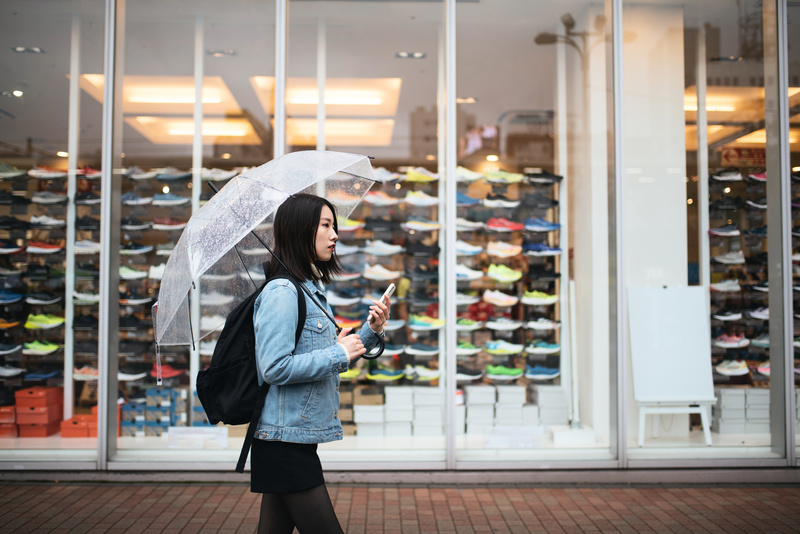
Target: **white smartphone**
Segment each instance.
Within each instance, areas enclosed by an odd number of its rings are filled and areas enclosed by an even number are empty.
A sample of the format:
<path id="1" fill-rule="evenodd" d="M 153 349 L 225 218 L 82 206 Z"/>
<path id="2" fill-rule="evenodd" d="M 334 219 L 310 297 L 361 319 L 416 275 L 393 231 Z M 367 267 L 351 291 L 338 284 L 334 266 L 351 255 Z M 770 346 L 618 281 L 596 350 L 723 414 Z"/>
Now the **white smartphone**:
<path id="1" fill-rule="evenodd" d="M 381 296 L 380 301 L 388 301 L 388 298 L 392 296 L 396 288 L 395 283 L 390 283 L 383 295 Z M 373 322 L 374 318 L 372 315 L 369 315 L 368 322 Z"/>

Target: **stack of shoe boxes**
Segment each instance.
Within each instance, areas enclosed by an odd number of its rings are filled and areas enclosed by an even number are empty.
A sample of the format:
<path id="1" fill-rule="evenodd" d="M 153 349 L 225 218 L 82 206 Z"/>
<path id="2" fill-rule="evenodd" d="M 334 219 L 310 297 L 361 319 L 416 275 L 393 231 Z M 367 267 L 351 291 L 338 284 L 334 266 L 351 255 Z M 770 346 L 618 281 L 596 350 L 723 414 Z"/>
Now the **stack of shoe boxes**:
<path id="1" fill-rule="evenodd" d="M 167 430 L 171 423 L 171 406 L 172 400 L 170 388 L 151 388 L 146 391 L 145 414 L 145 436 L 160 436 Z"/>
<path id="2" fill-rule="evenodd" d="M 410 437 L 412 434 L 412 424 L 415 415 L 414 394 L 414 388 L 402 387 L 385 387 L 385 404 L 384 408 L 385 434 L 388 437 Z"/>
<path id="3" fill-rule="evenodd" d="M 715 389 L 716 403 L 712 408 L 712 431 L 722 434 L 768 434 L 770 430 L 770 393 L 769 389 L 753 388 L 738 388 L 728 387 Z"/>
<path id="4" fill-rule="evenodd" d="M 120 418 L 121 422 L 121 435 L 128 437 L 143 437 L 145 424 L 145 408 L 144 404 L 136 403 L 126 403 L 121 406 Z"/>
<path id="5" fill-rule="evenodd" d="M 496 385 L 497 397 L 495 408 L 494 426 L 523 426 L 523 407 L 526 402 L 526 388 L 523 386 L 511 385 Z"/>
<path id="6" fill-rule="evenodd" d="M 414 419 L 413 424 L 413 435 L 416 437 L 434 437 L 444 435 L 444 394 L 442 389 L 438 387 L 422 386 L 412 386 L 413 392 Z"/>
<path id="7" fill-rule="evenodd" d="M 343 435 L 348 436 L 355 435 L 356 432 L 356 428 L 354 424 L 354 411 L 353 406 L 354 398 L 354 394 L 352 385 L 343 382 L 340 386 L 340 402 L 338 416 L 343 428 Z"/>
<path id="8" fill-rule="evenodd" d="M 191 426 L 211 426 L 206 413 L 203 408 L 196 391 L 193 391 L 193 398 L 192 415 Z"/>
<path id="9" fill-rule="evenodd" d="M 364 386 L 360 385 L 355 387 L 353 391 L 353 419 L 356 424 L 358 436 L 367 437 L 382 437 L 384 434 L 384 396 L 380 388 L 375 386 Z"/>
<path id="10" fill-rule="evenodd" d="M 567 425 L 569 422 L 569 412 L 566 394 L 562 386 L 556 385 L 531 385 L 531 397 L 535 400 L 535 404 L 539 407 L 539 418 L 540 422 L 543 426 L 558 425 Z"/>
<path id="11" fill-rule="evenodd" d="M 16 419 L 19 437 L 45 437 L 59 432 L 63 413 L 63 387 L 45 387 L 38 386 L 15 391 L 16 409 Z"/>
<path id="12" fill-rule="evenodd" d="M 182 388 L 177 389 L 172 389 L 170 393 L 171 405 L 171 426 L 188 426 L 188 389 Z"/>
<path id="13" fill-rule="evenodd" d="M 494 421 L 495 404 L 497 396 L 497 387 L 489 385 L 469 385 L 464 387 L 466 406 L 466 434 L 491 434 Z"/>
<path id="14" fill-rule="evenodd" d="M 0 406 L 0 439 L 7 438 L 16 438 L 18 434 L 17 432 L 16 419 L 16 408 L 13 404 L 9 406 Z"/>

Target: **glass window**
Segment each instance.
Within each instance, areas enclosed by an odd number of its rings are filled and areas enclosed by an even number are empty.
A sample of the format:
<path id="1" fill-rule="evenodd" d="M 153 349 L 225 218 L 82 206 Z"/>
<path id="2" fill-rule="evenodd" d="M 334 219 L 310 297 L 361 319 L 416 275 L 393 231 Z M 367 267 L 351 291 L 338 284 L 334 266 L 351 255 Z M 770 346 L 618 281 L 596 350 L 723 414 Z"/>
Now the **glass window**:
<path id="1" fill-rule="evenodd" d="M 457 30 L 458 228 L 458 313 L 457 382 L 461 401 L 456 411 L 456 458 L 459 466 L 490 465 L 496 461 L 527 462 L 558 460 L 613 460 L 610 399 L 614 396 L 609 359 L 609 257 L 607 157 L 610 127 L 607 117 L 607 46 L 610 27 L 601 5 L 575 1 L 557 6 L 523 2 L 463 3 L 457 4 Z"/>
<path id="2" fill-rule="evenodd" d="M 88 216 L 100 194 L 98 187 L 101 162 L 101 105 L 83 96 L 79 85 L 85 74 L 102 70 L 104 2 L 89 0 L 80 2 L 4 2 L 0 8 L 4 26 L 1 57 L 3 80 L 0 90 L 0 300 L 0 460 L 58 461 L 58 466 L 94 468 L 97 455 L 98 349 L 97 340 L 72 330 L 73 312 L 77 310 L 84 280 L 91 280 L 92 274 L 79 272 L 74 263 L 75 239 L 83 239 L 80 217 Z"/>
<path id="3" fill-rule="evenodd" d="M 770 351 L 770 329 L 780 328 L 780 320 L 770 321 L 768 285 L 778 282 L 768 276 L 767 218 L 775 206 L 767 203 L 767 179 L 778 180 L 778 169 L 768 169 L 766 139 L 779 134 L 765 128 L 765 20 L 760 2 L 709 2 L 674 5 L 624 4 L 624 170 L 625 287 L 628 294 L 631 366 L 628 384 L 628 441 L 630 460 L 774 457 L 773 438 L 783 425 L 770 420 L 770 404 L 785 394 L 779 384 L 770 382 L 770 364 L 783 357 Z"/>
<path id="4" fill-rule="evenodd" d="M 345 430 L 344 440 L 322 445 L 319 453 L 324 462 L 367 468 L 382 463 L 443 466 L 445 446 L 444 371 L 444 328 L 443 305 L 438 299 L 441 276 L 439 262 L 442 240 L 444 185 L 438 166 L 440 143 L 438 128 L 440 121 L 443 8 L 441 2 L 378 3 L 353 2 L 339 3 L 291 1 L 286 99 L 288 151 L 318 148 L 371 155 L 376 182 L 347 220 L 339 220 L 340 242 L 336 249 L 347 272 L 328 289 L 339 325 L 360 326 L 366 316 L 370 299 L 378 299 L 391 281 L 397 285 L 384 356 L 372 361 L 362 360 L 342 378 L 340 418 Z M 324 106 L 317 106 L 324 89 Z"/>

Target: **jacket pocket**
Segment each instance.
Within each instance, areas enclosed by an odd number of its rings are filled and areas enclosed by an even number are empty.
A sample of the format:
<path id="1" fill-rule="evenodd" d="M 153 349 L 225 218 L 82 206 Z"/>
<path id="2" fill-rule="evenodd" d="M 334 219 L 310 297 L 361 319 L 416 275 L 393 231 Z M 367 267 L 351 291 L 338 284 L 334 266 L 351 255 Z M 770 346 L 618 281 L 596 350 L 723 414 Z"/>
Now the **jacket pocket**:
<path id="1" fill-rule="evenodd" d="M 312 418 L 319 404 L 320 389 L 318 382 L 312 382 L 310 390 L 303 409 L 300 414 L 300 417 L 305 420 Z"/>
<path id="2" fill-rule="evenodd" d="M 304 344 L 314 350 L 325 348 L 331 344 L 328 339 L 329 334 L 329 330 L 331 326 L 328 318 L 321 315 L 316 315 L 312 316 L 307 316 L 304 326 L 302 336 Z"/>

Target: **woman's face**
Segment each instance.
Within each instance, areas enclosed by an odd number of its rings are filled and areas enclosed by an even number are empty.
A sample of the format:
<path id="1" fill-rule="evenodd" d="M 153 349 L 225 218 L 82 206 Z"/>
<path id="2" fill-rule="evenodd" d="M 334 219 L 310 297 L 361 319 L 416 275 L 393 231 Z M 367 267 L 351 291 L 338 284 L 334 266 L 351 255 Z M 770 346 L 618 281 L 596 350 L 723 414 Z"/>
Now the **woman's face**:
<path id="1" fill-rule="evenodd" d="M 329 261 L 333 255 L 338 237 L 334 229 L 334 224 L 333 213 L 329 207 L 326 205 L 322 207 L 316 235 L 315 248 L 316 256 L 318 261 Z"/>

